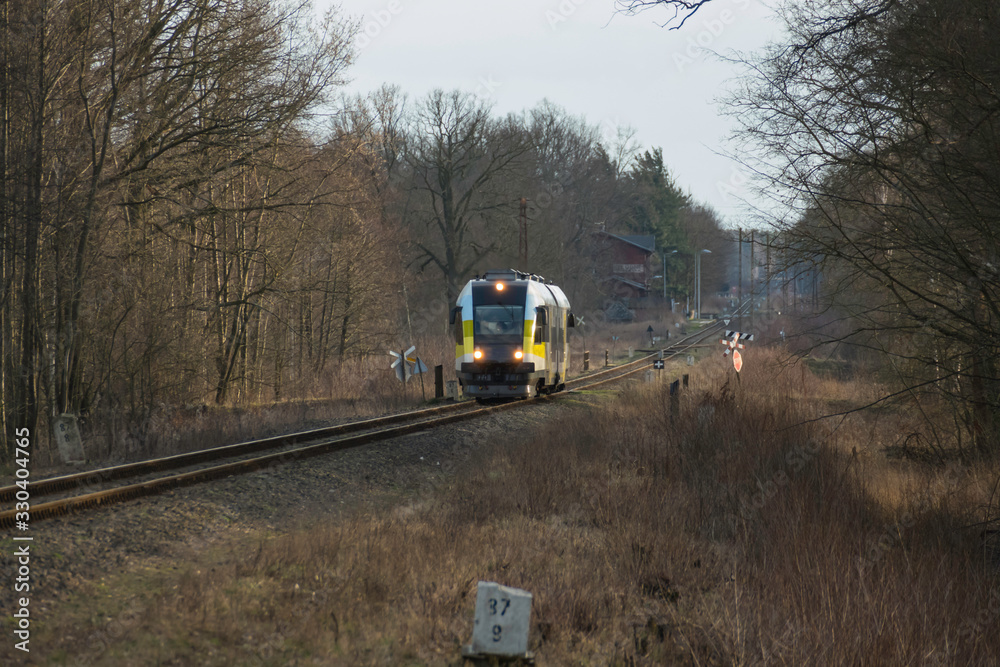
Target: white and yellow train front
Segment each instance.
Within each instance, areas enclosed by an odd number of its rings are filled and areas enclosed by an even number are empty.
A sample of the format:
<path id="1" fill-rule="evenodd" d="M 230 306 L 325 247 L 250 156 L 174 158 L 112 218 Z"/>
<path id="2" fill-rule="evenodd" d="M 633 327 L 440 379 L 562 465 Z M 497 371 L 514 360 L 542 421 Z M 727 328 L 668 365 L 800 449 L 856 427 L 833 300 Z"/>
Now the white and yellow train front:
<path id="1" fill-rule="evenodd" d="M 525 397 L 563 389 L 569 368 L 569 352 L 567 328 L 575 325 L 569 303 L 561 289 L 538 276 L 510 270 L 490 271 L 469 282 L 461 292 L 451 316 L 456 345 L 456 373 L 466 395 L 478 398 Z"/>

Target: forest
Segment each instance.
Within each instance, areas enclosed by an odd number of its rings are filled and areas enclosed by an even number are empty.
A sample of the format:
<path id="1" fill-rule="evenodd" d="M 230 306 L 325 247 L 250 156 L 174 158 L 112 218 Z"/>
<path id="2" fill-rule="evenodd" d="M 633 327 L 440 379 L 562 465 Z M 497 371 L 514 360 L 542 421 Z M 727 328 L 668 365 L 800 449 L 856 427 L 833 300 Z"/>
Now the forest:
<path id="1" fill-rule="evenodd" d="M 875 405 L 903 404 L 923 416 L 932 429 L 921 445 L 939 456 L 958 450 L 964 456 L 996 455 L 1000 414 L 1000 380 L 996 358 L 1000 328 L 1000 243 L 1000 46 L 992 36 L 1000 25 L 1000 8 L 985 0 L 864 0 L 785 4 L 786 41 L 747 61 L 748 75 L 729 98 L 729 110 L 740 119 L 746 165 L 760 176 L 759 184 L 789 213 L 773 224 L 781 231 L 774 250 L 800 271 L 817 270 L 823 274 L 822 314 L 802 327 L 812 345 L 867 363 L 891 388 Z"/>
<path id="2" fill-rule="evenodd" d="M 997 231 L 1000 227 L 1000 54 L 992 34 L 1000 24 L 1000 10 L 986 0 L 835 0 L 783 3 L 784 40 L 741 60 L 744 72 L 720 107 L 737 122 L 738 160 L 754 176 L 761 200 L 754 267 L 744 257 L 745 230 L 729 230 L 712 210 L 691 199 L 657 147 L 640 147 L 631 128 L 604 129 L 548 101 L 506 116 L 472 91 L 436 90 L 416 98 L 388 84 L 364 97 L 344 94 L 360 26 L 335 10 L 318 23 L 310 4 L 262 0 L 32 0 L 3 3 L 0 54 L 0 367 L 2 428 L 38 428 L 59 414 L 140 425 L 156 405 L 244 405 L 336 395 L 339 368 L 412 342 L 413 334 L 443 332 L 447 309 L 465 280 L 489 267 L 524 267 L 562 285 L 578 311 L 599 314 L 612 295 L 595 264 L 595 236 L 601 232 L 653 236 L 665 270 L 650 287 L 682 300 L 692 294 L 692 250 L 705 248 L 705 285 L 720 292 L 757 271 L 757 291 L 808 277 L 813 314 L 793 332 L 797 352 L 863 363 L 891 388 L 882 400 L 930 406 L 955 427 L 934 429 L 930 448 L 995 452 L 1000 403 L 997 362 L 1000 281 Z M 675 29 L 708 1 L 618 1 L 621 13 L 666 11 L 665 30 Z M 740 275 L 734 279 L 734 238 L 740 238 Z M 519 248 L 522 223 L 528 233 L 527 255 Z"/>
<path id="3" fill-rule="evenodd" d="M 609 133 L 549 101 L 505 117 L 472 92 L 436 90 L 416 100 L 390 85 L 363 97 L 344 95 L 359 25 L 334 10 L 318 25 L 309 3 L 272 0 L 4 0 L 0 33 L 0 189 L 0 346 L 2 427 L 45 431 L 50 418 L 72 413 L 93 424 L 114 420 L 140 432 L 155 406 L 256 404 L 334 394 L 329 374 L 344 362 L 384 354 L 421 309 L 423 326 L 444 331 L 446 307 L 469 277 L 492 266 L 526 268 L 562 284 L 578 309 L 601 309 L 608 289 L 592 269 L 594 236 L 598 231 L 655 236 L 658 248 L 677 251 L 666 276 L 672 297 L 691 294 L 690 247 L 718 247 L 728 242 L 715 213 L 686 196 L 657 148 L 641 148 L 628 127 Z M 518 253 L 519 215 L 528 224 L 529 257 Z M 706 275 L 718 277 L 720 260 L 706 258 Z"/>

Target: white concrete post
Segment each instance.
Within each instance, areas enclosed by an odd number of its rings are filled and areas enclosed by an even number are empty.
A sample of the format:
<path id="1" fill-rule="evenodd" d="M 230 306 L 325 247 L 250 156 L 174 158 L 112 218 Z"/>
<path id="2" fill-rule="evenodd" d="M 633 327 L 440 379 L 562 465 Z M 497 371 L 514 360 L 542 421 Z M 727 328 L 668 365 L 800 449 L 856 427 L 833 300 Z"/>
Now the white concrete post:
<path id="1" fill-rule="evenodd" d="M 528 591 L 503 586 L 494 582 L 479 581 L 478 586 L 472 644 L 465 649 L 465 655 L 477 656 L 530 657 L 527 650 L 532 596 Z"/>
<path id="2" fill-rule="evenodd" d="M 52 419 L 52 429 L 56 437 L 57 447 L 64 463 L 83 463 L 85 459 L 76 416 L 72 414 L 62 414 Z"/>

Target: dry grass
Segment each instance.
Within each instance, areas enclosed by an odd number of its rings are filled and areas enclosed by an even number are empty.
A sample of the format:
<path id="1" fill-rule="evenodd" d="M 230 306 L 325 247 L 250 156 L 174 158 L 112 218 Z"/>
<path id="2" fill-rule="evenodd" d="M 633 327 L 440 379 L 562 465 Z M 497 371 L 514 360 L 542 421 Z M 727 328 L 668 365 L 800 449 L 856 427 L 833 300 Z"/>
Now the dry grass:
<path id="1" fill-rule="evenodd" d="M 412 341 L 429 371 L 423 378 L 423 390 L 419 378 L 412 378 L 405 386 L 394 377 L 388 354 L 348 359 L 330 364 L 324 374 L 284 385 L 281 397 L 275 397 L 271 388 L 245 391 L 255 399 L 240 400 L 241 390 L 233 389 L 234 403 L 219 406 L 208 401 L 190 405 L 159 404 L 137 412 L 116 408 L 94 411 L 81 425 L 85 453 L 92 466 L 153 458 L 280 434 L 350 419 L 375 416 L 415 407 L 434 396 L 434 365 L 444 365 L 445 379 L 454 379 L 454 345 L 450 333 L 434 334 L 425 333 Z M 572 368 L 574 375 L 582 371 L 583 349 L 591 351 L 591 369 L 600 369 L 604 363 L 604 349 L 608 350 L 614 364 L 627 360 L 629 348 L 636 350 L 649 346 L 648 323 L 612 324 L 596 321 L 571 333 Z M 44 474 L 65 472 L 55 448 L 44 435 L 35 463 Z M 660 313 L 653 325 L 659 337 L 669 328 L 675 336 L 679 330 L 672 325 L 680 320 L 676 314 Z M 410 345 L 403 337 L 392 346 L 400 351 Z M 611 335 L 619 336 L 617 342 L 611 342 Z"/>
<path id="2" fill-rule="evenodd" d="M 585 407 L 520 442 L 499 443 L 432 492 L 383 499 L 338 522 L 322 521 L 282 536 L 258 536 L 238 550 L 217 551 L 176 573 L 152 574 L 154 592 L 134 598 L 138 608 L 117 640 L 95 654 L 102 662 L 235 664 L 457 664 L 460 645 L 469 639 L 476 580 L 496 580 L 534 593 L 531 642 L 541 664 L 994 665 L 1000 652 L 1000 563 L 982 544 L 980 528 L 962 528 L 983 518 L 998 473 L 995 465 L 936 467 L 881 458 L 870 431 L 885 419 L 856 415 L 850 419 L 814 421 L 827 394 L 839 402 L 863 398 L 864 386 L 832 385 L 757 348 L 739 380 L 712 359 L 692 371 L 693 390 L 684 395 L 680 420 L 672 421 L 663 385 L 643 385 L 598 408 Z M 123 603 L 107 603 L 107 616 L 125 615 Z M 86 657 L 89 647 L 69 646 Z"/>
<path id="3" fill-rule="evenodd" d="M 92 414 L 82 427 L 85 452 L 91 464 L 123 462 L 169 455 L 316 427 L 345 420 L 375 416 L 415 407 L 434 396 L 434 365 L 444 365 L 446 380 L 454 375 L 454 344 L 447 335 L 427 336 L 417 339 L 417 352 L 428 367 L 422 392 L 419 378 L 412 378 L 404 387 L 390 368 L 391 359 L 388 354 L 372 357 L 346 359 L 340 364 L 330 364 L 327 372 L 311 383 L 285 387 L 285 397 L 258 403 L 245 401 L 227 405 L 205 403 L 186 406 L 159 404 L 138 415 L 115 410 Z M 45 442 L 35 463 L 40 466 L 61 468 L 54 445 Z"/>
<path id="4" fill-rule="evenodd" d="M 631 347 L 633 351 L 652 348 L 648 329 L 651 325 L 654 330 L 653 335 L 659 339 L 658 346 L 666 343 L 665 334 L 669 331 L 672 340 L 680 335 L 681 327 L 688 333 L 696 327 L 679 313 L 670 313 L 667 309 L 645 312 L 648 319 L 632 322 L 605 322 L 601 313 L 585 313 L 585 325 L 569 330 L 573 366 L 578 372 L 582 367 L 582 354 L 584 350 L 590 351 L 591 369 L 603 366 L 605 350 L 613 364 L 628 360 L 628 352 Z"/>

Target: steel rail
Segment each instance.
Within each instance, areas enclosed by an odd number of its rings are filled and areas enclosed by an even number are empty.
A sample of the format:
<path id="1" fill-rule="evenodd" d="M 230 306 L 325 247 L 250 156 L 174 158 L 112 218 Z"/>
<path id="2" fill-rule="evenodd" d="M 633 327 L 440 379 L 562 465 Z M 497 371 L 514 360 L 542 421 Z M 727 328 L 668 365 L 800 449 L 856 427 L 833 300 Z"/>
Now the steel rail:
<path id="1" fill-rule="evenodd" d="M 723 325 L 722 320 L 717 321 L 663 349 L 662 359 L 667 359 L 678 355 L 700 344 L 702 340 L 712 334 Z M 652 362 L 661 358 L 659 352 L 656 352 L 624 365 L 607 368 L 607 372 L 620 371 L 625 371 L 614 374 L 610 377 L 587 383 L 585 388 L 590 388 L 618 380 L 646 369 Z M 591 380 L 595 376 L 586 376 L 582 378 L 577 378 L 572 382 L 576 383 L 582 380 Z M 572 383 L 567 382 L 567 388 Z"/>
<path id="2" fill-rule="evenodd" d="M 301 447 L 210 467 L 52 501 L 31 506 L 28 512 L 30 522 L 67 514 L 77 510 L 93 508 L 160 493 L 175 488 L 258 470 L 269 467 L 358 446 L 468 419 L 488 413 L 510 408 L 518 404 L 512 403 L 483 407 L 397 426 L 392 426 L 356 435 L 342 437 Z M 17 512 L 12 510 L 0 512 L 0 528 L 10 528 L 15 525 Z"/>
<path id="3" fill-rule="evenodd" d="M 312 440 L 325 439 L 321 442 L 236 461 L 33 505 L 28 510 L 29 522 L 50 518 L 81 510 L 105 506 L 197 483 L 250 472 L 306 458 L 351 448 L 481 416 L 490 413 L 525 405 L 524 400 L 476 408 L 470 401 L 364 420 L 166 457 L 29 482 L 27 486 L 30 498 L 170 469 L 174 470 L 209 461 L 240 456 Z M 585 389 L 621 379 L 644 369 L 660 356 L 658 352 L 628 363 L 606 368 L 566 382 L 567 387 Z M 663 349 L 664 356 L 675 356 L 703 339 L 722 323 L 717 321 Z M 14 528 L 19 513 L 15 510 L 0 512 L 0 528 Z M 14 499 L 20 486 L 0 487 L 0 500 L 8 502 Z M 356 435 L 346 435 L 367 428 L 369 432 Z M 391 425 L 414 419 L 418 421 L 396 426 Z"/>
<path id="4" fill-rule="evenodd" d="M 209 461 L 245 455 L 316 439 L 382 427 L 413 419 L 472 408 L 470 403 L 464 402 L 373 418 L 305 431 L 266 438 L 136 462 L 28 482 L 27 490 L 32 498 L 89 486 L 164 470 L 173 470 Z M 12 502 L 21 488 L 15 485 L 0 487 L 0 502 Z"/>

